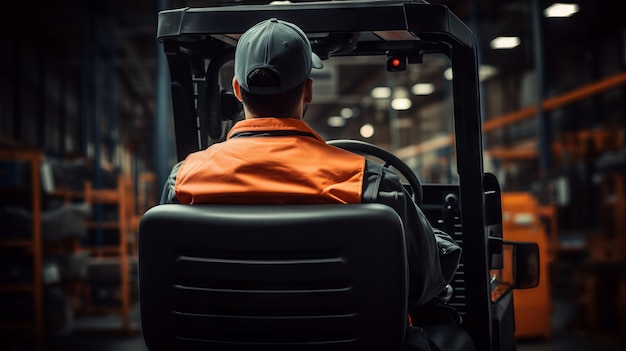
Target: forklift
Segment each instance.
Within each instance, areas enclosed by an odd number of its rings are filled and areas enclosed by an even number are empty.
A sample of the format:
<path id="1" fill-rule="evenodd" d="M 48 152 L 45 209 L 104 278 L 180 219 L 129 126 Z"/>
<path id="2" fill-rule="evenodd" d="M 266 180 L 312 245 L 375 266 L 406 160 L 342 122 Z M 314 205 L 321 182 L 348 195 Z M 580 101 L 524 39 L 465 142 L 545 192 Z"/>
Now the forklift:
<path id="1" fill-rule="evenodd" d="M 162 43 L 169 67 L 175 141 L 178 160 L 221 140 L 242 108 L 227 87 L 220 86 L 220 70 L 232 61 L 239 36 L 254 24 L 269 18 L 276 18 L 297 24 L 309 38 L 314 52 L 323 60 L 377 57 L 388 61 L 387 70 L 402 74 L 408 65 L 421 64 L 428 55 L 446 55 L 454 73 L 452 82 L 454 139 L 459 184 L 422 184 L 409 166 L 383 148 L 358 140 L 333 140 L 329 143 L 353 152 L 375 156 L 398 171 L 432 225 L 450 234 L 462 248 L 461 263 L 451 285 L 451 295 L 445 306 L 460 316 L 456 324 L 471 340 L 471 347 L 441 348 L 446 349 L 493 351 L 515 350 L 515 308 L 512 291 L 536 287 L 539 279 L 539 252 L 536 243 L 505 241 L 503 235 L 501 195 L 497 177 L 483 171 L 483 149 L 476 41 L 470 29 L 444 5 L 431 4 L 425 1 L 363 1 L 281 2 L 263 5 L 258 4 L 170 9 L 158 13 L 157 40 Z M 173 349 L 279 350 L 350 349 L 369 350 L 375 343 L 362 342 L 387 332 L 386 321 L 361 333 L 340 345 L 318 340 L 314 343 L 304 343 L 296 339 L 295 322 L 286 323 L 283 316 L 257 320 L 258 334 L 247 340 L 247 324 L 237 319 L 242 316 L 229 316 L 224 323 L 205 322 L 204 318 L 218 313 L 204 308 L 181 316 L 176 306 L 193 307 L 193 300 L 208 300 L 198 296 L 200 287 L 186 295 L 172 289 L 179 285 L 172 283 L 183 269 L 170 267 L 190 255 L 173 252 L 184 243 L 176 240 L 194 240 L 186 231 L 198 231 L 183 223 L 198 214 L 185 215 L 181 212 L 159 213 L 162 208 L 181 205 L 159 205 L 147 211 L 141 221 L 139 243 L 139 290 L 144 338 L 149 350 Z M 272 211 L 282 211 L 276 206 L 268 206 L 252 215 L 237 207 L 226 210 L 209 206 L 215 213 L 230 211 L 230 217 L 240 215 L 237 220 L 260 219 L 257 228 L 264 228 L 268 218 L 277 218 Z M 396 331 L 390 332 L 396 340 L 378 349 L 400 349 L 404 335 Z M 175 231 L 179 237 L 157 236 L 159 231 Z M 209 331 L 229 327 L 236 330 L 216 335 Z M 222 340 L 208 340 L 208 334 L 228 337 Z M 406 316 L 400 316 L 394 326 L 406 323 Z M 196 244 L 192 251 L 197 252 L 202 244 Z M 332 216 L 332 212 L 321 209 L 322 213 Z M 157 240 L 168 243 L 158 247 Z M 337 330 L 345 327 L 337 321 Z M 280 336 L 270 340 L 268 334 Z"/>

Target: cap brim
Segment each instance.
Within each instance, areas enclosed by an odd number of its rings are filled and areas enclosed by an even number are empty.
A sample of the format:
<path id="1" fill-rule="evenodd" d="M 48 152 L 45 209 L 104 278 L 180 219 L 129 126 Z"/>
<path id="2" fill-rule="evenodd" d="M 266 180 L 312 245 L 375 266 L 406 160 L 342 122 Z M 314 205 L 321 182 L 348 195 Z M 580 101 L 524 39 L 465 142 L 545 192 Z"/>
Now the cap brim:
<path id="1" fill-rule="evenodd" d="M 312 61 L 312 68 L 320 69 L 324 67 L 322 61 L 318 55 L 316 53 L 312 52 L 311 51 Z"/>

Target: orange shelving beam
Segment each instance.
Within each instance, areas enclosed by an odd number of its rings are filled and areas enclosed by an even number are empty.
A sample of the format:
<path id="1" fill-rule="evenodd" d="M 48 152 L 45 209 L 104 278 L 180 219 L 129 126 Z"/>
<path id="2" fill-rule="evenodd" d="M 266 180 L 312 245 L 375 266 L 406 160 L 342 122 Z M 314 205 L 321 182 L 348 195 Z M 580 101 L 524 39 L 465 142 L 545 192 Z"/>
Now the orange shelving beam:
<path id="1" fill-rule="evenodd" d="M 626 84 L 626 70 L 595 82 L 584 85 L 576 89 L 567 92 L 544 100 L 542 105 L 543 111 L 550 111 L 571 103 L 582 100 L 594 95 L 620 86 Z M 534 117 L 537 111 L 537 106 L 529 106 L 519 110 L 492 118 L 484 122 L 482 129 L 484 133 Z M 454 140 L 451 136 L 445 136 L 426 141 L 417 145 L 413 145 L 397 150 L 396 155 L 401 158 L 408 157 L 430 151 L 453 144 Z"/>

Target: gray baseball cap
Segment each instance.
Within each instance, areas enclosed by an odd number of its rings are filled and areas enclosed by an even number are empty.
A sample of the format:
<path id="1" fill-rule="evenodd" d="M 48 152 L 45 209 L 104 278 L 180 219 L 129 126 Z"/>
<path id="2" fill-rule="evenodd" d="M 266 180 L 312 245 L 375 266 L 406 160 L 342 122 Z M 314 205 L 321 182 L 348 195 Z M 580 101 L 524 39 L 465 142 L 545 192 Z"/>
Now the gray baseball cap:
<path id="1" fill-rule="evenodd" d="M 235 76 L 241 87 L 252 94 L 259 95 L 271 95 L 286 91 L 297 86 L 309 78 L 312 68 L 323 68 L 322 60 L 312 51 L 310 42 L 302 30 L 294 24 L 274 18 L 270 18 L 255 25 L 242 34 L 237 45 L 235 55 Z M 249 85 L 248 76 L 256 68 L 267 68 L 277 73 L 280 79 L 280 86 L 272 87 L 257 87 Z"/>

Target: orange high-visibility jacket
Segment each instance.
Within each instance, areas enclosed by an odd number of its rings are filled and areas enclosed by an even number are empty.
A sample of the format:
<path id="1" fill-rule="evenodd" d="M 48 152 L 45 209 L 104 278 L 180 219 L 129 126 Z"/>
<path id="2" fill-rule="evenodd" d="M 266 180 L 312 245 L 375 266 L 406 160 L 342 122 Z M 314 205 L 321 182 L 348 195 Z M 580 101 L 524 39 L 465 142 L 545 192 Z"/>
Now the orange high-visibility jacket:
<path id="1" fill-rule="evenodd" d="M 405 191 L 396 174 L 378 163 L 328 144 L 304 122 L 297 119 L 259 118 L 239 122 L 232 128 L 224 142 L 212 145 L 207 149 L 190 154 L 185 160 L 176 164 L 166 182 L 160 202 L 193 204 L 204 203 L 272 204 L 379 202 L 391 206 L 402 218 L 407 240 L 407 256 L 409 263 L 409 305 L 418 306 L 434 298 L 453 277 L 460 258 L 460 249 L 447 234 L 431 227 L 426 217 Z"/>
<path id="2" fill-rule="evenodd" d="M 326 203 L 360 203 L 365 165 L 365 157 L 329 145 L 303 121 L 290 118 L 258 118 L 238 122 L 230 131 L 226 141 L 213 145 L 205 150 L 190 154 L 181 165 L 176 178 L 175 193 L 179 201 L 186 204 L 207 203 L 270 204 Z"/>

